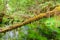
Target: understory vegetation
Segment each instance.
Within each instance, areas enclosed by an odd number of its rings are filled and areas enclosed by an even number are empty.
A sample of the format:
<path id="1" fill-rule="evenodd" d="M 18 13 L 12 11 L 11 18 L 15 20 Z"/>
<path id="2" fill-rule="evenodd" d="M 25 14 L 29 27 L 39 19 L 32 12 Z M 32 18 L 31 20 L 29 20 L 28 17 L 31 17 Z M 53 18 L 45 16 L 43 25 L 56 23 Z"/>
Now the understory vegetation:
<path id="1" fill-rule="evenodd" d="M 6 29 L 11 26 L 18 23 L 21 23 L 29 19 L 29 18 L 33 18 L 33 17 L 43 13 L 46 13 L 53 10 L 57 7 L 60 6 L 60 0 L 0 0 L 0 31 L 4 29 Z M 52 16 L 47 15 L 47 18 L 45 17 L 42 18 L 33 22 L 29 23 L 18 28 L 16 28 L 10 31 L 6 32 L 0 33 L 0 40 L 60 40 L 60 15 L 55 14 Z"/>

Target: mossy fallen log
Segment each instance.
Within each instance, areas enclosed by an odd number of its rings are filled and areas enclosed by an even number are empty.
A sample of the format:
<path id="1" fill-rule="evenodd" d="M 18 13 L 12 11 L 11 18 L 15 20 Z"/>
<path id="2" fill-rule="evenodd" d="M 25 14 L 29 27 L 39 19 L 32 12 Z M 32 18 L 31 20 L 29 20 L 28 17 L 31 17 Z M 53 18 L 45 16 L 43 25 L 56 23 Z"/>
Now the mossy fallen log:
<path id="1" fill-rule="evenodd" d="M 44 18 L 44 17 L 47 18 L 51 17 L 55 15 L 59 15 L 60 13 L 60 6 L 56 7 L 54 10 L 44 13 L 40 13 L 40 14 L 28 19 L 29 20 L 23 21 L 25 22 L 15 24 L 9 27 L 2 29 L 4 28 L 1 28 L 0 33 L 4 33 L 8 31 L 10 31 L 17 28 L 21 27 L 34 21 Z"/>

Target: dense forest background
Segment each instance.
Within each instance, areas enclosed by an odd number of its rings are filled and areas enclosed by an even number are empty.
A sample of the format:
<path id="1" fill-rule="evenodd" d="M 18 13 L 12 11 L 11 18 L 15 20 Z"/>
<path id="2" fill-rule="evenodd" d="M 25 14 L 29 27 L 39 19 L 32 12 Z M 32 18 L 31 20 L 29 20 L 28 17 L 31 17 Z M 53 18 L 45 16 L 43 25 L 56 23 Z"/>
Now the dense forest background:
<path id="1" fill-rule="evenodd" d="M 0 0 L 0 28 L 2 28 L 4 29 L 10 26 L 15 24 L 25 22 L 23 21 L 30 19 L 28 18 L 33 18 L 33 17 L 38 15 L 42 13 L 45 13 L 49 11 L 52 11 L 55 7 L 60 6 L 60 0 Z M 10 31 L 2 33 L 0 33 L 0 40 L 60 40 L 60 16 L 55 15 L 51 17 L 48 15 L 50 17 L 46 18 L 43 18 L 28 24 L 23 26 Z M 0 30 L 1 32 L 1 29 Z"/>

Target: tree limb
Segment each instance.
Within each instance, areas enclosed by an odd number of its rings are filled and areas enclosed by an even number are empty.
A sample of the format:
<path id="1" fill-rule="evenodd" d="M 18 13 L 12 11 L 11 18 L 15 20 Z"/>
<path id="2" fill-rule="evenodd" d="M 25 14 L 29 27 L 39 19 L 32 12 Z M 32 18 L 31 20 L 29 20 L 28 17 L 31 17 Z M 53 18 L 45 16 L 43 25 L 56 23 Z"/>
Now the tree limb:
<path id="1" fill-rule="evenodd" d="M 52 16 L 55 14 L 58 14 L 59 16 L 60 12 L 60 5 L 58 8 L 57 6 L 54 10 L 44 13 L 40 13 L 40 14 L 28 19 L 28 20 L 25 21 L 21 23 L 17 23 L 17 24 L 11 26 L 4 29 L 0 30 L 0 33 L 2 33 L 13 30 L 14 29 L 21 27 L 32 22 L 40 19 L 44 17 L 47 18 L 48 18 L 49 15 Z"/>

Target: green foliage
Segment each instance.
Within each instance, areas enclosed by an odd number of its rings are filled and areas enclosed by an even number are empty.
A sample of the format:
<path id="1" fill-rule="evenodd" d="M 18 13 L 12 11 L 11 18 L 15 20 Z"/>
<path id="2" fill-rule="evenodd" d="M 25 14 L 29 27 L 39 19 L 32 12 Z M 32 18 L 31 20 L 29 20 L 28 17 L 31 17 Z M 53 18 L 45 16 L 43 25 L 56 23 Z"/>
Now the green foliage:
<path id="1" fill-rule="evenodd" d="M 4 33 L 0 33 L 0 37 L 1 39 L 4 35 Z"/>
<path id="2" fill-rule="evenodd" d="M 39 20 L 29 24 L 27 24 L 28 25 L 22 26 L 21 28 L 18 28 L 18 29 L 8 32 L 7 33 L 3 35 L 3 34 L 0 33 L 0 40 L 60 40 L 60 28 L 59 28 L 60 27 L 60 20 L 56 20 L 56 17 L 51 17 L 51 18 L 43 18 Z M 5 14 L 13 17 L 13 19 L 10 18 L 9 17 L 6 17 L 4 16 L 2 21 L 3 21 L 2 24 L 0 24 L 0 27 L 2 25 L 2 28 L 4 26 L 5 27 L 6 26 L 6 29 L 9 26 L 16 23 L 21 22 L 26 20 L 26 18 L 25 19 L 21 17 L 20 14 L 24 14 L 25 15 L 25 14 L 31 15 L 31 16 L 35 14 L 32 12 L 33 13 L 29 12 L 29 10 L 27 9 L 32 8 L 32 11 L 36 9 L 40 9 L 39 11 L 41 11 L 41 12 L 46 12 L 47 10 L 46 7 L 49 5 L 49 6 L 51 9 L 54 9 L 55 6 L 60 5 L 60 0 L 56 0 L 56 1 L 55 0 L 50 0 L 48 1 L 48 0 L 7 0 L 6 4 L 4 4 L 4 3 L 6 0 L 0 0 L 0 12 L 2 12 L 3 10 L 6 11 Z M 5 8 L 5 9 L 7 9 L 7 10 L 4 10 L 4 7 L 7 5 L 7 8 Z M 37 3 L 37 2 L 39 2 Z M 46 10 L 45 9 L 46 9 Z M 44 11 L 45 10 L 45 11 Z"/>

